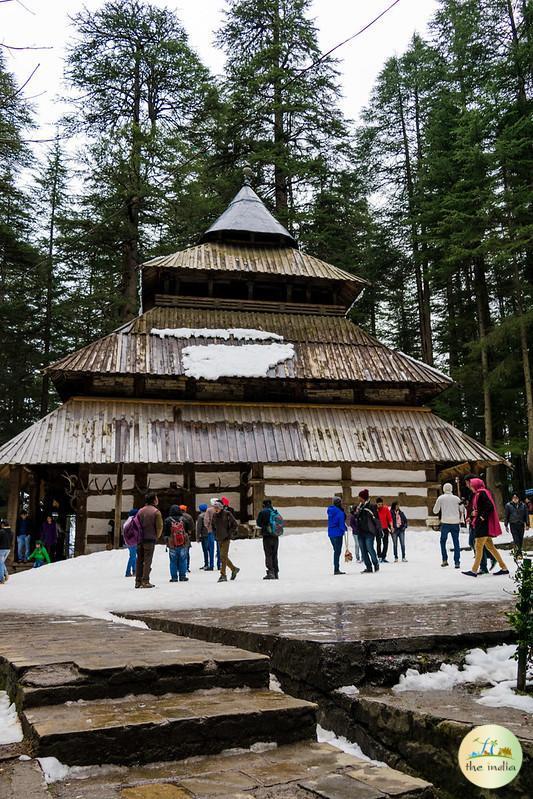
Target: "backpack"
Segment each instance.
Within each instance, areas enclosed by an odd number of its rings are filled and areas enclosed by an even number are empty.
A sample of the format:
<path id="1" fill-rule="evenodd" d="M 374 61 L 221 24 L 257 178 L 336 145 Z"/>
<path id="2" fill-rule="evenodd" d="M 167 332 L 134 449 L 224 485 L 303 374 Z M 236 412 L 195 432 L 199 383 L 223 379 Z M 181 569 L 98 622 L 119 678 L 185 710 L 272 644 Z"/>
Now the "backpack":
<path id="1" fill-rule="evenodd" d="M 269 525 L 272 535 L 281 536 L 284 532 L 284 521 L 281 515 L 277 509 L 271 507 L 270 512 L 270 520 Z"/>
<path id="2" fill-rule="evenodd" d="M 186 533 L 184 523 L 182 518 L 176 519 L 172 518 L 170 525 L 169 548 L 179 548 L 185 546 L 186 540 Z"/>
<path id="3" fill-rule="evenodd" d="M 136 546 L 142 541 L 142 527 L 138 514 L 128 518 L 125 522 L 123 528 L 123 536 L 125 544 L 129 547 Z"/>

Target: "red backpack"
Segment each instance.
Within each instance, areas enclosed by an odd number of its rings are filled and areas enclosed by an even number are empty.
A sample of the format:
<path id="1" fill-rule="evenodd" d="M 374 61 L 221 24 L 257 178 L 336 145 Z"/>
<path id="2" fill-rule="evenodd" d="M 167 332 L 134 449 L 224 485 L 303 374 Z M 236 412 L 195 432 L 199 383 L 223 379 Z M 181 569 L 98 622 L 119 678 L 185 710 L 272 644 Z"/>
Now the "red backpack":
<path id="1" fill-rule="evenodd" d="M 170 526 L 169 547 L 172 548 L 176 548 L 183 547 L 186 542 L 186 534 L 183 518 L 177 519 L 172 518 Z"/>

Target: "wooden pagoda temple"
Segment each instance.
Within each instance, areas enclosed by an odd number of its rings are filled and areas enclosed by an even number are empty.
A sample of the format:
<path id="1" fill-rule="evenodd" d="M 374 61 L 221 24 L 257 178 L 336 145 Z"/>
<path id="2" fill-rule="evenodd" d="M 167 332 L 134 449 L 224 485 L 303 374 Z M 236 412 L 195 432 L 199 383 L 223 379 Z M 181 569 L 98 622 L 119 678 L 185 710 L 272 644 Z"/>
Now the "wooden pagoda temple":
<path id="1" fill-rule="evenodd" d="M 142 267 L 142 312 L 110 334 L 52 364 L 48 370 L 63 404 L 0 448 L 0 463 L 10 482 L 9 516 L 13 522 L 24 490 L 35 515 L 44 496 L 56 496 L 60 505 L 70 504 L 76 515 L 76 553 L 90 552 L 106 546 L 109 519 L 122 520 L 130 507 L 139 505 L 148 486 L 158 492 L 163 511 L 176 500 L 194 508 L 214 495 L 226 494 L 244 524 L 254 519 L 265 495 L 271 498 L 286 520 L 289 534 L 325 527 L 325 507 L 336 493 L 349 505 L 363 486 L 388 501 L 399 498 L 412 526 L 423 525 L 433 503 L 441 473 L 460 464 L 476 470 L 502 461 L 500 457 L 431 412 L 425 404 L 452 384 L 441 372 L 379 342 L 347 319 L 347 312 L 367 285 L 366 281 L 301 251 L 291 234 L 275 219 L 247 183 L 196 246 L 146 262 Z"/>

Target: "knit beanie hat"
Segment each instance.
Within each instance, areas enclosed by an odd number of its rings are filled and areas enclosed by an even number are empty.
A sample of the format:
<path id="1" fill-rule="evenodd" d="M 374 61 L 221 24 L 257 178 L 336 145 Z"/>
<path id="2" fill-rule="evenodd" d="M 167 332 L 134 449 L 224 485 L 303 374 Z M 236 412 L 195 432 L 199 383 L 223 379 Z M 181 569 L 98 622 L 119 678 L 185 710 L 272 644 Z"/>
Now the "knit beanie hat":
<path id="1" fill-rule="evenodd" d="M 199 505 L 199 509 L 201 512 L 205 512 L 207 510 L 208 506 L 206 503 L 203 503 Z"/>
<path id="2" fill-rule="evenodd" d="M 360 491 L 358 495 L 362 500 L 366 502 L 369 498 L 369 493 L 368 489 L 364 489 Z"/>

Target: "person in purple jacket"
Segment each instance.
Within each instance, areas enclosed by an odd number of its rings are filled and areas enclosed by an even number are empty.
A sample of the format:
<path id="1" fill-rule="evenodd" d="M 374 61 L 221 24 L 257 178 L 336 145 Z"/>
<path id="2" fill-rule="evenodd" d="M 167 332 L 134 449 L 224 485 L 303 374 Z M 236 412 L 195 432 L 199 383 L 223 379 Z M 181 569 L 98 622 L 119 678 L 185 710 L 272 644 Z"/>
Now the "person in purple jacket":
<path id="1" fill-rule="evenodd" d="M 346 573 L 340 570 L 340 558 L 346 526 L 346 515 L 342 505 L 342 501 L 340 497 L 334 497 L 332 505 L 327 508 L 328 522 L 328 535 L 333 548 L 334 575 L 341 575 Z"/>
<path id="2" fill-rule="evenodd" d="M 41 527 L 40 538 L 50 556 L 51 561 L 56 561 L 56 547 L 58 535 L 57 526 L 51 514 L 48 514 Z"/>

